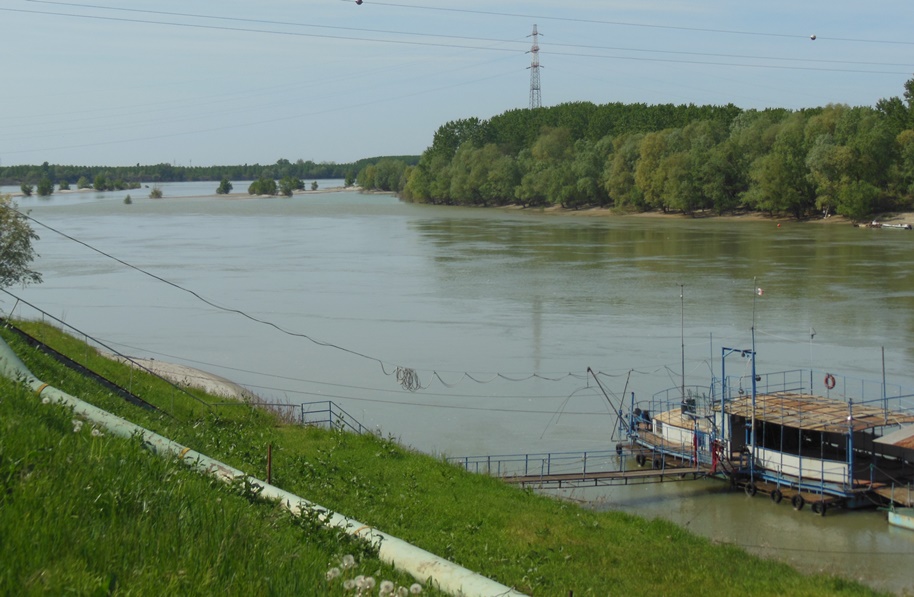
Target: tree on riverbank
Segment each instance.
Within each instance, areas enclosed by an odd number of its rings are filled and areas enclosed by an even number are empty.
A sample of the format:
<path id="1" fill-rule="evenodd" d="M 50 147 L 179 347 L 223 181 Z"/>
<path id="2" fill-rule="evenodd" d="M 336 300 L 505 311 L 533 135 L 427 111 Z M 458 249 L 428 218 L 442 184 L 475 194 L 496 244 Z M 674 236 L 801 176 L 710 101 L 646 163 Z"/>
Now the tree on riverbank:
<path id="1" fill-rule="evenodd" d="M 512 110 L 487 121 L 471 118 L 450 122 L 440 127 L 416 166 L 408 168 L 396 186 L 382 180 L 405 199 L 420 202 L 462 205 L 504 205 L 580 207 L 611 207 L 625 210 L 693 213 L 708 210 L 721 214 L 739 209 L 800 218 L 836 213 L 858 221 L 882 211 L 909 209 L 914 203 L 914 78 L 905 84 L 904 98 L 881 99 L 876 108 L 837 104 L 802 110 L 742 110 L 734 106 L 596 105 L 581 102 L 534 110 Z M 382 188 L 377 173 L 380 164 L 359 172 L 358 181 L 365 188 Z"/>
<path id="2" fill-rule="evenodd" d="M 3 256 L 0 260 L 0 288 L 5 288 L 17 284 L 26 285 L 32 283 L 40 283 L 42 279 L 40 273 L 28 267 L 37 255 L 31 243 L 40 239 L 32 229 L 26 217 L 17 211 L 16 206 L 8 195 L 0 196 L 0 252 Z"/>

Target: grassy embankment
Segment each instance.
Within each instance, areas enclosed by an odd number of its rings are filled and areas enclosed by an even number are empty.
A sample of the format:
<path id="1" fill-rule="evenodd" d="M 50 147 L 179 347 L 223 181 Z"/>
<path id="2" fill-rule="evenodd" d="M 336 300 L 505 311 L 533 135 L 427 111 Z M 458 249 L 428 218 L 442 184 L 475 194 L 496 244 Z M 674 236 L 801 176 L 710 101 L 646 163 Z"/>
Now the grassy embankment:
<path id="1" fill-rule="evenodd" d="M 134 407 L 19 341 L 5 329 L 0 333 L 37 377 L 67 392 L 261 478 L 265 478 L 267 445 L 273 445 L 273 484 L 411 542 L 526 593 L 542 595 L 682 595 L 712 593 L 750 595 L 849 595 L 876 594 L 858 583 L 830 576 L 805 576 L 785 565 L 762 560 L 734 547 L 715 545 L 662 520 L 649 521 L 616 512 L 597 513 L 508 486 L 492 478 L 468 474 L 439 460 L 406 450 L 386 439 L 285 424 L 271 413 L 244 405 L 209 409 L 163 382 L 101 357 L 81 342 L 39 323 L 23 325 L 31 334 L 173 414 L 175 420 Z M 87 594 L 115 587 L 118 594 L 201 594 L 222 591 L 231 594 L 343 594 L 342 578 L 327 582 L 325 575 L 347 553 L 358 555 L 359 567 L 343 572 L 344 579 L 365 574 L 407 585 L 413 581 L 394 573 L 344 536 L 292 518 L 276 506 L 254 502 L 243 491 L 184 470 L 178 463 L 150 455 L 135 442 L 95 434 L 88 424 L 76 431 L 72 414 L 60 406 L 40 403 L 32 393 L 11 382 L 1 381 L 0 396 L 0 593 L 41 592 Z M 204 402 L 224 401 L 190 390 Z"/>

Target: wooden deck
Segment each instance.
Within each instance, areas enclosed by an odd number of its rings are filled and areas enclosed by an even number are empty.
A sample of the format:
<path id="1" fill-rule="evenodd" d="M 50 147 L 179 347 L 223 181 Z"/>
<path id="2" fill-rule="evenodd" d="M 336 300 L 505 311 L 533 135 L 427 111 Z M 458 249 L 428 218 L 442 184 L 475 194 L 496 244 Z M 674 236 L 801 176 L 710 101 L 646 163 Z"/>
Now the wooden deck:
<path id="1" fill-rule="evenodd" d="M 873 487 L 872 492 L 879 495 L 889 501 L 904 507 L 914 507 L 914 490 L 910 487 L 899 487 L 884 486 L 880 487 Z"/>
<path id="2" fill-rule="evenodd" d="M 558 486 L 558 488 L 567 487 L 599 486 L 606 485 L 684 480 L 701 478 L 705 475 L 705 470 L 697 467 L 672 467 L 659 469 L 642 468 L 630 470 L 601 471 L 581 473 L 515 476 L 507 476 L 502 478 L 506 483 L 524 486 L 530 485 L 540 487 Z"/>

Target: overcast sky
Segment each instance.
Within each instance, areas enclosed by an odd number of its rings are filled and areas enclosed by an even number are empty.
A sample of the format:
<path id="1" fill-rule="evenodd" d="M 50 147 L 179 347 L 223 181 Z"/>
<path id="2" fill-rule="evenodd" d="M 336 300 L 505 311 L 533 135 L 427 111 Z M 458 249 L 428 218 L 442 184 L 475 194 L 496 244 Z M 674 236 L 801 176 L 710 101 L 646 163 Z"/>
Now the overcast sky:
<path id="1" fill-rule="evenodd" d="M 743 108 L 824 106 L 829 103 L 872 105 L 881 98 L 902 95 L 904 82 L 914 75 L 914 3 L 910 0 L 767 0 L 761 3 L 732 0 L 486 0 L 364 0 L 360 6 L 353 0 L 138 0 L 127 3 L 96 0 L 91 3 L 0 0 L 2 93 L 0 101 L 0 165 L 26 164 L 129 165 L 167 162 L 182 165 L 272 163 L 279 159 L 345 162 L 380 155 L 418 154 L 431 144 L 434 131 L 447 121 L 475 116 L 483 119 L 529 105 L 531 32 L 535 23 L 540 33 L 541 93 L 544 107 L 571 101 L 720 104 L 732 103 Z"/>

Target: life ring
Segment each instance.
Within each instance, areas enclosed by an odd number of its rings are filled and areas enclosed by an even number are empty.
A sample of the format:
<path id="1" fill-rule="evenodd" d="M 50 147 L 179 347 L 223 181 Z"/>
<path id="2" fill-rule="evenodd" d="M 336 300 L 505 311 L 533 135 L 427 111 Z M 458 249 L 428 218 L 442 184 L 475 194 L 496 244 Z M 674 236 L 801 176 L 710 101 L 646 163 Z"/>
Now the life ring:
<path id="1" fill-rule="evenodd" d="M 796 494 L 791 498 L 791 503 L 794 509 L 798 511 L 802 510 L 805 504 L 805 500 L 800 494 Z"/>
<path id="2" fill-rule="evenodd" d="M 752 497 L 756 495 L 757 491 L 757 487 L 751 481 L 745 485 L 744 489 L 747 496 Z"/>
<path id="3" fill-rule="evenodd" d="M 828 373 L 825 376 L 824 381 L 825 387 L 830 390 L 835 388 L 836 383 L 836 379 L 832 374 Z"/>
<path id="4" fill-rule="evenodd" d="M 782 492 L 778 489 L 774 489 L 770 495 L 771 500 L 776 504 L 778 504 L 782 501 L 783 497 Z"/>
<path id="5" fill-rule="evenodd" d="M 636 457 L 636 461 L 639 466 L 643 466 L 645 463 L 646 459 L 644 455 L 639 453 Z"/>

